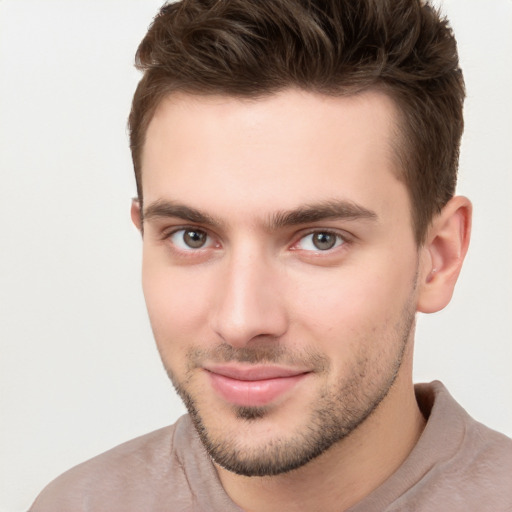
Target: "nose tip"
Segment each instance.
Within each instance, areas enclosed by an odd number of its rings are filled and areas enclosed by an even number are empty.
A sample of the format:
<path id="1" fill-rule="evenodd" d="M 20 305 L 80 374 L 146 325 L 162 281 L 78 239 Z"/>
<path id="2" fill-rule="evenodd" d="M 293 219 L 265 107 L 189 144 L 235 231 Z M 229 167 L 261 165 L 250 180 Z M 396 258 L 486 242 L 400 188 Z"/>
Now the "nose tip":
<path id="1" fill-rule="evenodd" d="M 276 314 L 273 319 L 268 315 L 257 316 L 253 310 L 250 317 L 246 314 L 240 315 L 232 311 L 229 315 L 229 319 L 225 316 L 217 324 L 216 332 L 222 341 L 234 347 L 242 347 L 257 339 L 260 342 L 276 342 L 286 330 L 282 322 L 278 319 Z"/>
<path id="2" fill-rule="evenodd" d="M 288 325 L 286 310 L 283 295 L 278 291 L 279 285 L 274 272 L 261 262 L 255 264 L 253 261 L 251 265 L 245 265 L 231 268 L 221 283 L 213 318 L 213 329 L 222 341 L 236 347 L 246 346 L 251 340 L 268 341 L 274 341 L 278 339 L 286 332 Z"/>

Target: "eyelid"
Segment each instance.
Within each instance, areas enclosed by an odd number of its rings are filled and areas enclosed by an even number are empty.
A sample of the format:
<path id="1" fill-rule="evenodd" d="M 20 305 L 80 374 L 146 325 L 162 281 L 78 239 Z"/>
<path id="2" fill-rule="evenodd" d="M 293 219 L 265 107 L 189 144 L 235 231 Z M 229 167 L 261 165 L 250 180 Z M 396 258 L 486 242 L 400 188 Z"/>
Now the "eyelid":
<path id="1" fill-rule="evenodd" d="M 346 231 L 331 227 L 323 228 L 310 228 L 301 230 L 293 236 L 293 241 L 288 250 L 300 250 L 308 253 L 325 254 L 329 254 L 353 241 L 355 237 Z M 219 241 L 219 237 L 214 234 L 208 229 L 198 225 L 190 224 L 183 224 L 179 225 L 171 226 L 161 230 L 160 235 L 161 240 L 169 242 L 176 250 L 185 253 L 192 253 L 207 249 L 218 247 L 222 245 Z M 171 239 L 172 236 L 180 232 L 184 232 L 189 230 L 202 232 L 207 235 L 209 241 L 204 246 L 197 248 L 183 248 L 176 245 Z M 329 249 L 303 249 L 297 246 L 301 240 L 316 233 L 322 233 L 331 234 L 342 242 Z"/>
<path id="2" fill-rule="evenodd" d="M 339 230 L 332 228 L 310 228 L 312 229 L 305 230 L 301 232 L 295 237 L 295 241 L 290 248 L 292 250 L 298 250 L 318 254 L 328 254 L 344 246 L 351 241 L 351 237 L 345 232 L 340 232 Z M 318 248 L 310 249 L 305 249 L 298 247 L 299 243 L 307 237 L 318 233 L 327 234 L 335 236 L 342 243 L 338 243 L 331 248 L 323 250 Z"/>
<path id="3" fill-rule="evenodd" d="M 167 229 L 162 232 L 162 240 L 168 241 L 177 251 L 188 252 L 192 253 L 218 246 L 220 245 L 215 240 L 215 238 L 208 230 L 198 226 L 192 225 L 181 225 L 179 226 L 174 226 L 171 228 Z M 189 231 L 193 231 L 200 232 L 205 234 L 207 238 L 207 242 L 202 246 L 197 248 L 189 247 L 180 247 L 176 242 L 172 240 L 172 237 L 181 232 L 185 233 L 185 232 Z"/>
<path id="4" fill-rule="evenodd" d="M 209 230 L 202 227 L 198 225 L 190 224 L 177 224 L 173 225 L 162 227 L 158 230 L 162 239 L 166 239 L 168 238 L 177 232 L 190 230 L 191 231 L 198 231 L 203 232 L 210 236 Z"/>

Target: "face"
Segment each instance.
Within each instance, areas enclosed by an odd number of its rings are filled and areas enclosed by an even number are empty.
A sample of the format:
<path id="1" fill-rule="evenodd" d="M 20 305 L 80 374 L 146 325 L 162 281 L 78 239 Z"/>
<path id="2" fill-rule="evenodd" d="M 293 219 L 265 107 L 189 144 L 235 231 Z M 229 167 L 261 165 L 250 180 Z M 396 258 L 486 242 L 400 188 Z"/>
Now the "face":
<path id="1" fill-rule="evenodd" d="M 392 101 L 378 92 L 336 98 L 290 90 L 263 99 L 243 100 L 225 97 L 172 96 L 160 105 L 148 129 L 142 161 L 143 187 L 143 287 L 152 326 L 162 360 L 176 389 L 185 402 L 203 442 L 216 462 L 228 470 L 245 475 L 279 474 L 301 466 L 347 436 L 377 408 L 404 367 L 404 354 L 412 339 L 417 296 L 418 250 L 415 245 L 407 189 L 399 179 L 391 145 L 396 115 Z M 132 213 L 137 224 L 139 214 L 135 205 Z"/>

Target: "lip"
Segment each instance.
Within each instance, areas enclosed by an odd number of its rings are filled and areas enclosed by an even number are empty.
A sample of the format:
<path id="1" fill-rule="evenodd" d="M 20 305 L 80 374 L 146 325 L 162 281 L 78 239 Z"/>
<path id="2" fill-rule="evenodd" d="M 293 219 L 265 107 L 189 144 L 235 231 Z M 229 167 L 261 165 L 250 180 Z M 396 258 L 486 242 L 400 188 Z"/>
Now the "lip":
<path id="1" fill-rule="evenodd" d="M 296 386 L 301 381 L 306 378 L 310 372 L 302 370 L 276 366 L 241 366 L 224 365 L 204 367 L 208 376 L 214 391 L 229 403 L 240 406 L 255 407 L 267 405 Z"/>

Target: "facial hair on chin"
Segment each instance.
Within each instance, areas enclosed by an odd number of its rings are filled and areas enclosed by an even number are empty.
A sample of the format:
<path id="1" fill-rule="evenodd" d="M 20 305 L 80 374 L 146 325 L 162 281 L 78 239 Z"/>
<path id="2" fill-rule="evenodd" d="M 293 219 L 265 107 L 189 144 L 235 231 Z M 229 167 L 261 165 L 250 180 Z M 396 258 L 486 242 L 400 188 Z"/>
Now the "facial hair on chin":
<path id="1" fill-rule="evenodd" d="M 408 311 L 395 333 L 400 336 L 390 363 L 384 368 L 369 368 L 367 358 L 359 358 L 350 376 L 345 377 L 333 388 L 323 389 L 303 425 L 288 436 L 271 439 L 263 446 L 248 448 L 233 435 L 211 436 L 196 399 L 188 392 L 186 384 L 179 383 L 170 370 L 166 370 L 176 390 L 186 406 L 196 430 L 208 453 L 217 464 L 234 473 L 247 476 L 267 476 L 285 473 L 300 467 L 322 454 L 334 444 L 346 437 L 371 415 L 389 392 L 398 374 L 411 333 L 414 328 L 414 311 Z M 268 344 L 260 347 L 236 349 L 228 345 L 221 345 L 212 351 L 194 350 L 189 355 L 189 370 L 197 366 L 205 357 L 220 362 L 234 361 L 256 363 L 295 363 L 310 364 L 320 372 L 329 371 L 329 360 L 320 354 L 293 356 L 277 345 Z M 233 411 L 236 418 L 245 422 L 256 422 L 268 415 L 268 407 L 234 407 Z M 379 383 L 373 388 L 371 382 L 375 383 L 375 375 Z"/>

